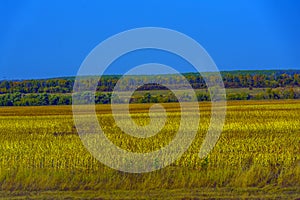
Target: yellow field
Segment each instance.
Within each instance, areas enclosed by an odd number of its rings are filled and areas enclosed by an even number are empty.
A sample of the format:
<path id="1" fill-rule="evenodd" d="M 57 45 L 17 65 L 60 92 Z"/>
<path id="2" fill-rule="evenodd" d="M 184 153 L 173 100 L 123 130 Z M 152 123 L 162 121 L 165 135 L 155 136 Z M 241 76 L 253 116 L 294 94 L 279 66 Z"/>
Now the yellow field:
<path id="1" fill-rule="evenodd" d="M 144 191 L 157 190 L 176 190 L 193 191 L 200 188 L 205 188 L 209 190 L 213 188 L 240 188 L 242 192 L 243 188 L 270 188 L 273 194 L 282 195 L 275 190 L 282 188 L 292 188 L 286 195 L 293 197 L 299 196 L 300 182 L 300 101 L 294 100 L 287 100 L 283 101 L 238 101 L 228 102 L 226 121 L 222 134 L 212 152 L 203 159 L 198 158 L 198 154 L 203 138 L 208 128 L 210 117 L 210 103 L 200 103 L 201 119 L 197 137 L 188 150 L 182 157 L 170 166 L 154 172 L 143 174 L 133 174 L 121 172 L 108 168 L 92 157 L 82 144 L 74 126 L 71 106 L 25 107 L 0 107 L 0 188 L 2 192 L 9 191 L 77 191 L 87 190 L 101 192 L 113 191 L 140 190 Z M 100 124 L 106 132 L 106 136 L 115 144 L 124 149 L 135 152 L 147 152 L 156 150 L 168 144 L 176 133 L 180 117 L 179 104 L 163 104 L 168 113 L 165 128 L 155 136 L 147 139 L 137 139 L 123 133 L 116 127 L 108 105 L 97 105 L 97 112 Z M 150 104 L 131 105 L 132 116 L 137 124 L 146 124 L 149 120 L 147 114 Z M 235 192 L 241 196 L 241 192 Z"/>

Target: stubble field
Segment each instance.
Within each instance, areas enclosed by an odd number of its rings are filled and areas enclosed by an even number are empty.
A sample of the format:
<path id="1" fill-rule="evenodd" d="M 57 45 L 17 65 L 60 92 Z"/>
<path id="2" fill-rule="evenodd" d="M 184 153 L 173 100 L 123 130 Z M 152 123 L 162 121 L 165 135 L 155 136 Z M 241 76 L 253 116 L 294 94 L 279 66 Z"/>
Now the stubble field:
<path id="1" fill-rule="evenodd" d="M 197 135 L 191 146 L 182 157 L 168 167 L 153 172 L 142 174 L 132 174 L 118 171 L 107 167 L 95 159 L 84 147 L 78 135 L 74 125 L 71 106 L 21 107 L 0 107 L 0 196 L 7 198 L 15 197 L 22 198 L 70 198 L 74 197 L 114 199 L 151 198 L 207 198 L 211 197 L 224 198 L 272 198 L 276 197 L 289 198 L 300 198 L 300 101 L 294 100 L 278 100 L 276 101 L 234 101 L 228 102 L 226 120 L 223 131 L 215 147 L 207 157 L 200 159 L 198 153 L 210 121 L 210 103 L 199 102 L 201 118 Z M 172 140 L 178 128 L 180 118 L 179 103 L 163 104 L 167 111 L 167 120 L 164 128 L 155 136 L 145 139 L 138 139 L 123 133 L 116 125 L 111 114 L 109 105 L 97 105 L 97 113 L 99 117 L 99 122 L 105 131 L 106 135 L 113 143 L 126 150 L 136 152 L 150 152 L 165 146 Z M 132 118 L 139 124 L 146 124 L 150 121 L 147 115 L 150 104 L 132 104 L 131 108 Z"/>

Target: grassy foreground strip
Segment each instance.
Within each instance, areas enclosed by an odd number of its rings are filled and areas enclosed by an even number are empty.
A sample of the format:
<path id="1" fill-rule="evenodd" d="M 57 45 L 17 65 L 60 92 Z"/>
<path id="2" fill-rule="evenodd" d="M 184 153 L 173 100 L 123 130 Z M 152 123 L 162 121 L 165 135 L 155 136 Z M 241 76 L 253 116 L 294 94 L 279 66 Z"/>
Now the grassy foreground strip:
<path id="1" fill-rule="evenodd" d="M 236 101 L 228 102 L 226 121 L 221 137 L 211 153 L 204 159 L 198 158 L 198 153 L 210 122 L 210 103 L 199 102 L 201 119 L 197 136 L 186 153 L 170 166 L 154 172 L 143 174 L 132 174 L 120 172 L 109 168 L 97 161 L 83 146 L 74 126 L 71 106 L 17 107 L 0 107 L 0 197 L 7 198 L 37 198 L 41 199 L 74 198 L 132 199 L 137 198 L 147 199 L 202 198 L 271 198 L 299 198 L 300 180 L 300 100 L 278 100 L 276 101 Z M 157 135 L 146 139 L 138 139 L 124 133 L 116 126 L 109 105 L 97 105 L 96 109 L 99 118 L 99 122 L 105 131 L 106 136 L 115 144 L 126 150 L 136 152 L 148 152 L 156 150 L 169 143 L 177 132 L 181 114 L 177 103 L 163 104 L 167 111 L 167 118 L 165 126 Z M 148 110 L 151 104 L 131 104 L 130 108 L 133 120 L 140 124 L 145 124 L 149 122 Z M 122 105 L 117 109 L 123 109 Z M 189 124 L 185 124 L 188 130 Z"/>
<path id="2" fill-rule="evenodd" d="M 211 198 L 216 199 L 272 199 L 296 199 L 300 197 L 300 192 L 299 188 L 245 188 L 213 188 L 215 189 L 207 188 L 200 188 L 198 189 L 182 189 L 164 190 L 166 189 L 158 190 L 139 191 L 133 190 L 118 190 L 90 191 L 52 191 L 30 192 L 21 191 L 7 192 L 0 192 L 3 199 L 12 199 L 10 198 L 19 199 L 74 199 L 78 198 L 83 199 L 207 199 Z"/>

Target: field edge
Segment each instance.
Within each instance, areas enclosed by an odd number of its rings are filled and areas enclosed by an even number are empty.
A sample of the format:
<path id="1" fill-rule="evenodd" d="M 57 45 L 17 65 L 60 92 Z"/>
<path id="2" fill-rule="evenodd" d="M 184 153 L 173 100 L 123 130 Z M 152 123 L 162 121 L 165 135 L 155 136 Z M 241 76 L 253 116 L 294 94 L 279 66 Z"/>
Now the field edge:
<path id="1" fill-rule="evenodd" d="M 0 195 L 2 199 L 71 199 L 76 198 L 93 199 L 161 199 L 192 199 L 196 198 L 205 199 L 209 198 L 226 199 L 247 198 L 254 199 L 261 198 L 265 199 L 284 198 L 293 199 L 300 198 L 300 188 L 294 187 L 290 187 L 284 188 L 267 186 L 263 188 L 252 187 L 244 188 L 204 188 L 192 189 L 152 190 L 109 190 L 97 191 L 93 190 L 71 191 L 12 191 L 14 192 L 6 191 L 0 191 Z"/>

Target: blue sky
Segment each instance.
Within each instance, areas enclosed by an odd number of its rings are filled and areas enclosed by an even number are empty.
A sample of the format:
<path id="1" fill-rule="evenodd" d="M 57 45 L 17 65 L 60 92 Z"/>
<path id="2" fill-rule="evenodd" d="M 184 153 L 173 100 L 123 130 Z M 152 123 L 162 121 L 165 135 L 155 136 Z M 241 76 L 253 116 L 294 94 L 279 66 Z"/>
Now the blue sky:
<path id="1" fill-rule="evenodd" d="M 300 1 L 269 0 L 201 1 L 152 0 L 110 1 L 91 0 L 57 1 L 23 1 L 5 0 L 0 2 L 0 79 L 14 79 L 41 78 L 63 76 L 75 76 L 83 60 L 96 45 L 107 38 L 122 31 L 134 28 L 151 26 L 169 28 L 179 31 L 193 38 L 203 46 L 214 60 L 220 70 L 267 69 L 300 69 Z M 175 68 L 181 72 L 193 71 L 186 63 L 169 55 L 158 55 L 159 52 L 151 52 L 147 51 L 127 58 L 117 60 L 116 64 L 109 68 L 108 73 L 120 74 L 137 64 L 152 61 L 151 57 L 156 61 L 176 66 Z"/>

